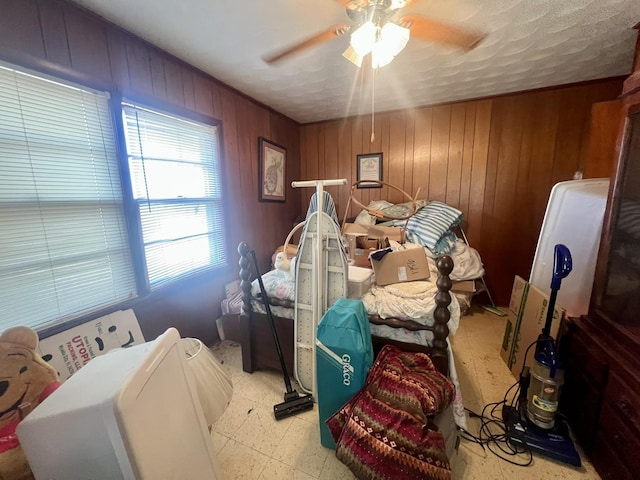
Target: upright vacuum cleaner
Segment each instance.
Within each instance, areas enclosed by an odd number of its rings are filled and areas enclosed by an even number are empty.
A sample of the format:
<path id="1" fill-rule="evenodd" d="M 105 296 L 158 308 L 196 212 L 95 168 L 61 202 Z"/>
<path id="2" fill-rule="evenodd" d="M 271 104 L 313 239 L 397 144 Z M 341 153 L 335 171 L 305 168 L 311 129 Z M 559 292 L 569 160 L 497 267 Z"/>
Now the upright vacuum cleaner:
<path id="1" fill-rule="evenodd" d="M 274 405 L 274 415 L 276 420 L 280 420 L 299 413 L 313 409 L 313 398 L 311 394 L 300 396 L 297 391 L 292 388 L 278 336 L 277 332 L 271 311 L 270 306 L 259 268 L 255 251 L 251 250 L 253 261 L 256 274 L 260 288 L 262 300 L 264 304 L 272 333 L 281 367 L 283 373 L 286 390 L 284 397 L 284 402 Z"/>
<path id="2" fill-rule="evenodd" d="M 508 405 L 503 406 L 503 416 L 509 440 L 512 444 L 524 447 L 541 454 L 575 466 L 581 466 L 580 458 L 570 437 L 566 422 L 556 417 L 561 386 L 564 382 L 564 371 L 556 350 L 555 340 L 550 334 L 557 294 L 563 278 L 567 277 L 572 269 L 572 258 L 569 250 L 565 245 L 557 244 L 554 253 L 554 266 L 552 278 L 550 299 L 548 304 L 545 324 L 536 342 L 534 362 L 531 368 L 524 367 L 520 380 L 520 394 L 517 408 Z"/>

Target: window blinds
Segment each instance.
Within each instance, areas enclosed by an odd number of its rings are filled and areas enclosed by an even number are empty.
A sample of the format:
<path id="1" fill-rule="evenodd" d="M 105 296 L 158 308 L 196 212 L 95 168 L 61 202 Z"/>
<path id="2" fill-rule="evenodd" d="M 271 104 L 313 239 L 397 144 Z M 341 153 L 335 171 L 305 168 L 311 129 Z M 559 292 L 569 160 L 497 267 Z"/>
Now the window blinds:
<path id="1" fill-rule="evenodd" d="M 0 256 L 0 330 L 16 325 L 27 325 L 34 328 L 62 319 L 68 319 L 118 303 L 137 294 L 127 236 L 113 130 L 107 94 L 63 84 L 0 66 Z"/>
<path id="2" fill-rule="evenodd" d="M 124 127 L 134 199 L 138 205 L 149 284 L 152 289 L 204 269 L 227 266 L 221 180 L 221 170 L 217 127 L 153 111 L 128 103 L 123 103 Z"/>

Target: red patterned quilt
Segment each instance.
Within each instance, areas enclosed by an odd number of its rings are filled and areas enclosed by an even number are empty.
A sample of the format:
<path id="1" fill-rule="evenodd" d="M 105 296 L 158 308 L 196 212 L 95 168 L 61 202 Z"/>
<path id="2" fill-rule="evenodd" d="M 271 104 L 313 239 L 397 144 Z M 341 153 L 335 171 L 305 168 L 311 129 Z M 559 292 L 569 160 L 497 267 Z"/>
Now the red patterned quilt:
<path id="1" fill-rule="evenodd" d="M 424 479 L 447 480 L 451 478 L 451 467 L 446 454 L 444 437 L 430 420 L 433 415 L 446 408 L 455 398 L 455 386 L 435 369 L 427 354 L 404 352 L 390 345 L 383 348 L 369 373 L 364 388 L 328 420 L 327 424 L 336 443 L 336 456 L 360 479 Z"/>

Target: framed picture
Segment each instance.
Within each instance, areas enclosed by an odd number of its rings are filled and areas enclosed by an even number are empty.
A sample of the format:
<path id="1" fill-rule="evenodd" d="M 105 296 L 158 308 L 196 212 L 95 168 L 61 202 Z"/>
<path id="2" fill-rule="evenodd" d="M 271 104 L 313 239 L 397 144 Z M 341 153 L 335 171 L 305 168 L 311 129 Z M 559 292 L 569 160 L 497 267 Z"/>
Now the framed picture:
<path id="1" fill-rule="evenodd" d="M 358 183 L 357 188 L 380 188 L 383 186 L 379 183 L 375 183 L 382 181 L 383 153 L 373 153 L 369 154 L 363 154 L 357 155 L 357 177 Z M 366 180 L 372 180 L 377 182 L 366 182 Z"/>
<path id="2" fill-rule="evenodd" d="M 285 202 L 286 184 L 286 149 L 262 137 L 259 137 L 259 173 L 260 177 L 259 186 L 259 201 Z"/>

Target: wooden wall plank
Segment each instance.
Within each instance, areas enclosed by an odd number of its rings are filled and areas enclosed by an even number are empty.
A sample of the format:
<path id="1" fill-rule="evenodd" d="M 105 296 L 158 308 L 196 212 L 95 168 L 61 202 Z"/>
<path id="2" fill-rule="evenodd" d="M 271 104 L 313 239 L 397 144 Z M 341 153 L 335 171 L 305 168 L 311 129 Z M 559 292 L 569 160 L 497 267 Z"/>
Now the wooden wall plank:
<path id="1" fill-rule="evenodd" d="M 357 180 L 357 156 L 363 152 L 363 148 L 362 144 L 363 140 L 363 121 L 362 117 L 358 117 L 348 120 L 347 124 L 351 126 L 351 154 L 348 162 L 351 172 L 348 189 L 349 191 L 349 195 L 361 202 L 361 190 L 353 187 L 353 185 Z M 360 210 L 348 199 L 348 209 L 346 206 L 343 216 L 349 219 L 355 217 Z M 301 130 L 306 131 L 306 128 Z"/>
<path id="2" fill-rule="evenodd" d="M 458 208 L 460 204 L 463 158 L 465 121 L 466 109 L 465 104 L 454 104 L 451 110 L 450 133 L 450 139 L 448 153 L 448 161 L 445 202 Z"/>
<path id="3" fill-rule="evenodd" d="M 324 128 L 319 132 L 318 143 L 318 149 L 317 166 L 316 164 L 317 172 L 317 176 L 311 180 L 326 179 L 325 167 L 327 158 L 326 155 L 326 148 L 325 137 L 326 139 L 328 128 Z M 314 192 L 310 189 L 307 188 L 303 189 L 310 199 Z"/>
<path id="4" fill-rule="evenodd" d="M 405 150 L 407 125 L 406 124 L 406 115 L 401 112 L 395 112 L 389 115 L 389 145 L 388 149 L 389 153 L 385 168 L 385 178 L 387 182 L 404 190 L 411 195 L 407 190 L 405 183 Z M 388 189 L 386 196 L 383 191 L 383 197 L 392 203 L 400 203 L 408 201 L 401 193 L 393 189 Z"/>
<path id="5" fill-rule="evenodd" d="M 383 152 L 383 156 L 386 156 L 383 162 L 383 174 L 381 178 L 389 180 L 389 168 L 391 151 L 390 148 L 390 136 L 391 114 L 385 114 L 380 117 L 381 129 L 380 147 L 378 151 Z M 385 199 L 389 198 L 390 194 L 390 188 L 384 185 L 381 189 L 368 189 L 370 194 L 369 201 Z"/>
<path id="6" fill-rule="evenodd" d="M 221 96 L 223 95 L 223 89 L 215 82 L 211 82 L 213 116 L 216 118 L 221 118 L 222 114 Z"/>
<path id="7" fill-rule="evenodd" d="M 129 79 L 132 91 L 147 94 L 153 91 L 152 77 L 150 67 L 149 52 L 147 46 L 137 41 L 133 38 L 127 37 L 126 42 L 126 46 L 127 62 L 129 70 Z"/>
<path id="8" fill-rule="evenodd" d="M 382 152 L 383 154 L 383 167 L 386 158 L 382 149 L 383 125 L 383 120 L 386 114 L 378 114 L 372 119 L 367 116 L 363 126 L 362 132 L 363 136 L 362 143 L 363 148 L 360 153 L 365 154 Z M 369 205 L 371 201 L 381 199 L 381 196 L 378 188 L 364 188 L 359 190 L 360 196 L 360 201 L 365 205 Z"/>
<path id="9" fill-rule="evenodd" d="M 308 127 L 308 137 L 307 142 L 300 147 L 305 153 L 304 161 L 307 168 L 305 180 L 315 180 L 320 178 L 319 168 L 320 148 L 320 144 L 322 140 L 320 137 L 320 129 L 319 125 L 313 126 L 314 125 Z M 306 213 L 312 193 L 307 189 L 301 189 L 301 211 Z"/>
<path id="10" fill-rule="evenodd" d="M 194 80 L 194 72 L 186 69 L 182 71 L 183 94 L 184 94 L 185 107 L 190 110 L 196 110 L 196 102 Z"/>
<path id="11" fill-rule="evenodd" d="M 415 196 L 416 192 L 414 189 L 413 175 L 414 153 L 415 143 L 414 145 L 415 129 L 415 110 L 411 110 L 407 112 L 406 119 L 406 127 L 404 151 L 405 158 L 404 159 L 404 182 L 403 182 L 405 190 L 413 197 Z"/>
<path id="12" fill-rule="evenodd" d="M 166 83 L 163 57 L 158 53 L 154 51 L 150 51 L 149 56 L 149 62 L 151 73 L 152 89 L 154 97 L 163 101 L 167 101 L 167 88 Z"/>
<path id="13" fill-rule="evenodd" d="M 99 19 L 79 11 L 74 7 L 64 4 L 64 16 L 71 60 L 71 64 L 74 69 L 96 78 L 112 82 L 110 66 L 106 27 Z"/>
<path id="14" fill-rule="evenodd" d="M 226 177 L 226 193 L 228 208 L 228 216 L 230 220 L 230 229 L 233 248 L 244 240 L 246 232 L 242 227 L 242 223 L 235 221 L 235 215 L 242 215 L 242 210 L 244 205 L 241 181 L 242 175 L 242 171 L 239 157 L 237 124 L 235 104 L 235 94 L 227 93 L 221 98 L 222 106 L 222 127 L 224 151 L 224 162 Z M 233 206 L 238 204 L 239 208 L 234 211 Z"/>
<path id="15" fill-rule="evenodd" d="M 129 70 L 127 58 L 126 41 L 125 34 L 119 30 L 110 28 L 107 32 L 107 39 L 109 54 L 109 59 L 112 79 L 116 85 L 118 85 L 121 92 L 125 94 L 131 90 Z"/>
<path id="16" fill-rule="evenodd" d="M 324 141 L 324 153 L 325 161 L 323 162 L 324 168 L 322 179 L 336 179 L 338 170 L 338 141 L 339 125 L 337 121 L 332 121 L 326 125 Z"/>
<path id="17" fill-rule="evenodd" d="M 431 149 L 431 159 L 429 181 L 429 200 L 446 201 L 448 160 L 450 143 L 451 113 L 451 105 L 444 105 L 433 108 L 433 115 Z"/>
<path id="18" fill-rule="evenodd" d="M 342 119 L 339 126 L 338 143 L 338 167 L 337 178 L 343 178 L 347 179 L 347 187 L 339 187 L 337 190 L 337 204 L 339 205 L 338 214 L 340 220 L 344 218 L 350 191 L 350 186 L 352 183 L 352 171 L 355 161 L 355 157 L 352 157 L 352 133 L 350 123 Z"/>
<path id="19" fill-rule="evenodd" d="M 589 118 L 591 104 L 586 104 L 583 100 L 585 92 L 580 88 L 566 89 L 561 91 L 561 100 L 562 108 L 559 113 L 558 126 L 551 181 L 551 185 L 563 180 L 570 179 L 579 168 L 581 148 L 583 143 L 582 133 L 585 128 L 584 120 Z"/>
<path id="20" fill-rule="evenodd" d="M 63 9 L 60 3 L 43 0 L 38 0 L 38 7 L 44 42 L 45 54 L 48 61 L 67 67 L 71 67 L 71 60 Z"/>
<path id="21" fill-rule="evenodd" d="M 193 80 L 196 110 L 202 114 L 213 117 L 213 100 L 211 86 L 211 81 L 200 74 L 195 74 Z"/>
<path id="22" fill-rule="evenodd" d="M 416 114 L 414 127 L 415 131 L 414 136 L 413 177 L 413 182 L 412 195 L 420 188 L 419 198 L 424 199 L 430 199 L 429 185 L 431 160 L 432 124 L 433 108 L 423 108 L 416 111 Z"/>
<path id="23" fill-rule="evenodd" d="M 321 179 L 336 179 L 340 176 L 338 175 L 339 153 L 339 137 L 340 121 L 333 121 L 326 125 L 326 134 L 324 139 L 325 149 L 324 173 Z M 338 213 L 345 208 L 344 204 L 340 205 L 339 192 L 345 188 L 333 186 L 325 188 L 333 198 Z"/>
<path id="24" fill-rule="evenodd" d="M 475 130 L 476 112 L 476 102 L 465 103 L 465 113 L 464 132 L 462 156 L 461 176 L 460 181 L 460 193 L 459 208 L 463 213 L 466 212 L 464 220 L 464 228 L 468 228 L 468 218 L 470 206 L 470 196 L 472 180 L 473 154 Z"/>
<path id="25" fill-rule="evenodd" d="M 486 100 L 477 102 L 474 128 L 473 155 L 471 173 L 472 181 L 470 185 L 469 198 L 469 207 L 466 224 L 467 228 L 466 232 L 469 241 L 472 246 L 480 246 L 484 237 L 483 225 L 484 215 L 484 193 L 486 182 L 488 157 L 489 153 L 490 130 L 493 104 L 492 100 Z"/>
<path id="26" fill-rule="evenodd" d="M 164 68 L 166 84 L 166 93 L 168 102 L 186 109 L 185 101 L 185 97 L 183 81 L 182 70 L 175 62 L 169 59 L 164 59 Z M 221 111 L 219 118 L 222 119 L 223 115 Z"/>

